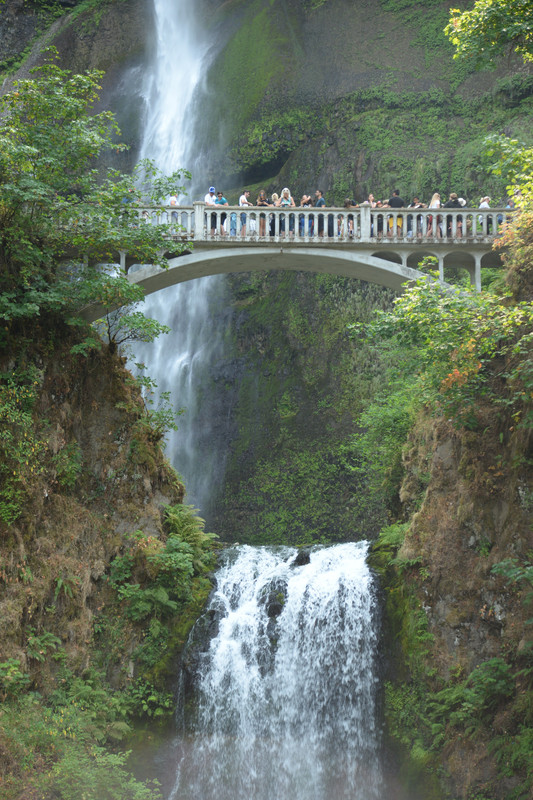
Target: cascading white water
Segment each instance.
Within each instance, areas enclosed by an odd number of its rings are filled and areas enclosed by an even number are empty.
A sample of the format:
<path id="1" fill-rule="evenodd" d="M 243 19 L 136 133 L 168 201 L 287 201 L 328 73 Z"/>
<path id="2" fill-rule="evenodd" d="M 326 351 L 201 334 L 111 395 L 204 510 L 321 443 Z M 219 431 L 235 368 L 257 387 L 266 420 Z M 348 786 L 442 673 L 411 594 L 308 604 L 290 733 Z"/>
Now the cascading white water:
<path id="1" fill-rule="evenodd" d="M 167 438 L 167 456 L 184 478 L 189 500 L 205 513 L 213 487 L 218 482 L 224 461 L 224 456 L 215 451 L 213 440 L 213 414 L 210 410 L 210 394 L 207 383 L 209 369 L 223 359 L 224 334 L 229 312 L 216 315 L 212 313 L 214 305 L 225 308 L 224 278 L 215 276 L 172 287 L 147 298 L 143 313 L 172 328 L 172 333 L 161 337 L 152 344 L 136 346 L 134 361 L 145 363 L 149 374 L 157 382 L 158 394 L 169 392 L 176 411 L 183 408 L 185 412 L 178 420 L 179 432 L 170 432 Z M 140 157 L 152 159 L 166 174 L 183 167 L 192 173 L 192 180 L 188 189 L 190 198 L 203 197 L 209 185 L 203 170 L 206 155 L 197 150 L 198 142 L 195 131 L 199 115 L 206 102 L 205 76 L 214 54 L 213 43 L 207 29 L 201 0 L 153 0 L 156 26 L 156 43 L 152 65 L 147 69 L 143 93 L 146 107 L 144 131 Z"/>
<path id="2" fill-rule="evenodd" d="M 206 615 L 218 617 L 218 632 L 200 658 L 196 676 L 197 712 L 181 734 L 181 756 L 171 800 L 339 800 L 376 800 L 380 796 L 379 735 L 376 725 L 376 686 L 377 604 L 372 576 L 365 562 L 367 543 L 352 543 L 312 550 L 309 564 L 297 565 L 296 550 L 238 547 L 225 551 L 226 562 L 216 574 L 217 588 Z"/>

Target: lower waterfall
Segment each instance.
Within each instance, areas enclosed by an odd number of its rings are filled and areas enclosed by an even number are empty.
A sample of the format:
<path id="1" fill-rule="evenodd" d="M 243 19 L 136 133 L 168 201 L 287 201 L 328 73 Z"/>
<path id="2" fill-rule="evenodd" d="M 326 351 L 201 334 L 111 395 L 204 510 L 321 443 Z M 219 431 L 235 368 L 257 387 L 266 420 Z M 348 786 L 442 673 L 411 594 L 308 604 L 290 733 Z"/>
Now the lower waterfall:
<path id="1" fill-rule="evenodd" d="M 184 658 L 185 682 L 194 684 L 193 701 L 185 697 L 188 709 L 181 724 L 176 782 L 170 800 L 352 800 L 376 800 L 380 795 L 379 726 L 376 720 L 378 613 L 374 581 L 366 562 L 367 543 L 350 543 L 301 551 L 290 548 L 231 547 L 223 555 L 210 605 L 194 630 Z"/>

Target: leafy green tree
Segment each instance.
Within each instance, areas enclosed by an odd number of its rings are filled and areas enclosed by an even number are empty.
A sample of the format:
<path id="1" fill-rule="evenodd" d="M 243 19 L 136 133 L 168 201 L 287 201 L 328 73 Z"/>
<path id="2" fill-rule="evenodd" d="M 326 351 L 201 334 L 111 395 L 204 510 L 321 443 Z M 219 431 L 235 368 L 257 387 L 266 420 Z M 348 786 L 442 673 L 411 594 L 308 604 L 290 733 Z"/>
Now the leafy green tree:
<path id="1" fill-rule="evenodd" d="M 510 195 L 514 195 L 522 208 L 533 201 L 533 148 L 520 141 L 501 135 L 493 135 L 485 138 L 486 155 L 494 160 L 490 168 L 493 174 L 503 176 L 507 183 L 507 188 Z"/>
<path id="2" fill-rule="evenodd" d="M 477 0 L 473 9 L 464 11 L 452 8 L 450 21 L 444 31 L 456 49 L 455 58 L 468 59 L 475 67 L 494 66 L 497 57 L 514 52 L 521 56 L 525 62 L 533 62 L 533 5 L 530 0 Z M 522 208 L 533 201 L 533 149 L 525 144 L 501 135 L 495 135 L 486 139 L 486 155 L 497 159 L 490 170 L 496 175 L 502 175 L 507 181 L 509 194 L 518 194 Z"/>
<path id="3" fill-rule="evenodd" d="M 111 169 L 102 174 L 98 159 L 107 150 L 121 151 L 125 147 L 117 141 L 119 132 L 112 114 L 107 111 L 95 113 L 102 73 L 94 69 L 78 75 L 62 69 L 54 62 L 58 54 L 50 47 L 45 64 L 32 71 L 32 78 L 15 82 L 12 90 L 0 98 L 0 288 L 0 317 L 7 321 L 20 320 L 47 312 L 67 314 L 105 296 L 106 301 L 117 308 L 123 300 L 124 284 L 88 269 L 101 262 L 116 262 L 121 249 L 140 262 L 162 264 L 165 251 L 179 252 L 183 245 L 169 244 L 167 225 L 147 224 L 138 217 L 140 204 L 158 205 L 164 197 L 177 189 L 183 172 L 164 177 L 149 161 L 142 162 L 131 176 Z"/>
<path id="4" fill-rule="evenodd" d="M 451 17 L 445 32 L 456 49 L 456 58 L 466 58 L 472 61 L 475 66 L 490 66 L 495 58 L 514 51 L 526 61 L 533 61 L 533 6 L 530 0 L 477 0 L 471 10 L 461 11 L 457 9 L 451 9 Z"/>
<path id="5" fill-rule="evenodd" d="M 419 370 L 414 391 L 419 402 L 453 420 L 456 426 L 477 429 L 479 422 L 478 417 L 482 403 L 494 408 L 504 415 L 510 415 L 515 426 L 528 427 L 531 423 L 530 401 L 533 388 L 533 372 L 531 368 L 533 309 L 530 301 L 508 305 L 499 297 L 488 293 L 472 294 L 455 290 L 444 291 L 438 283 L 422 279 L 398 297 L 392 312 L 377 311 L 375 321 L 366 327 L 369 336 L 373 337 L 377 347 L 383 347 L 393 337 L 398 345 L 416 349 Z"/>

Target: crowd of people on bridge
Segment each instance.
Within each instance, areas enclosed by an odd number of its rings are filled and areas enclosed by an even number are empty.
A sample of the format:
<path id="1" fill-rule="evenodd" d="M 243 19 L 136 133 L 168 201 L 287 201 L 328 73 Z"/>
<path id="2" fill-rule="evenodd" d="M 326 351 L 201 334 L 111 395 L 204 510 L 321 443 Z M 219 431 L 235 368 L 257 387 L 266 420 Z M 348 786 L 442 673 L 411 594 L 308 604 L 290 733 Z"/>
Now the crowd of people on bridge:
<path id="1" fill-rule="evenodd" d="M 440 193 L 435 192 L 426 205 L 417 195 L 408 203 L 401 196 L 399 190 L 395 189 L 389 199 L 377 200 L 371 192 L 361 204 L 347 196 L 344 201 L 344 209 L 353 209 L 365 206 L 378 210 L 395 209 L 436 209 L 435 214 L 426 215 L 426 226 L 425 235 L 440 238 L 452 235 L 451 217 L 438 213 L 438 209 L 458 209 L 467 207 L 467 201 L 454 192 L 450 193 L 447 200 L 442 199 Z M 315 191 L 314 196 L 304 193 L 297 205 L 289 189 L 285 186 L 280 193 L 273 193 L 269 199 L 264 189 L 260 190 L 254 204 L 250 199 L 250 190 L 244 189 L 237 202 L 240 208 L 251 207 L 265 208 L 280 207 L 288 210 L 295 208 L 312 208 L 323 209 L 327 206 L 321 189 Z M 258 219 L 248 218 L 247 212 L 240 211 L 240 237 L 245 237 L 247 232 L 263 237 L 268 234 L 274 237 L 276 220 L 274 214 L 260 213 Z M 372 235 L 379 237 L 403 234 L 404 219 L 402 214 L 384 214 L 372 215 Z M 324 215 L 319 213 L 317 220 L 317 232 L 319 236 L 339 236 L 345 221 L 343 214 L 336 217 L 337 229 L 334 215 L 328 215 L 325 230 Z M 203 200 L 206 206 L 230 206 L 222 191 L 216 191 L 212 185 Z M 296 223 L 300 237 L 304 235 L 306 223 L 304 215 L 288 213 L 288 235 L 294 234 Z M 408 236 L 422 235 L 422 217 L 411 214 L 406 218 L 406 232 Z M 463 222 L 467 228 L 471 220 L 464 221 L 462 215 L 456 214 L 454 236 L 463 237 Z M 219 218 L 220 235 L 228 235 L 228 213 L 222 213 Z M 237 213 L 229 213 L 229 235 L 237 236 Z M 484 195 L 476 206 L 469 204 L 469 208 L 476 207 L 480 209 L 490 208 L 491 198 Z M 211 217 L 211 235 L 217 235 L 217 214 L 213 213 Z M 515 208 L 515 200 L 511 198 L 497 205 L 511 210 Z M 314 235 L 315 219 L 307 218 L 308 235 Z M 286 220 L 280 217 L 278 231 L 281 236 L 285 235 Z M 348 234 L 353 235 L 353 219 L 348 218 Z M 503 216 L 499 213 L 497 223 L 503 222 Z M 413 231 L 413 219 L 417 220 Z"/>

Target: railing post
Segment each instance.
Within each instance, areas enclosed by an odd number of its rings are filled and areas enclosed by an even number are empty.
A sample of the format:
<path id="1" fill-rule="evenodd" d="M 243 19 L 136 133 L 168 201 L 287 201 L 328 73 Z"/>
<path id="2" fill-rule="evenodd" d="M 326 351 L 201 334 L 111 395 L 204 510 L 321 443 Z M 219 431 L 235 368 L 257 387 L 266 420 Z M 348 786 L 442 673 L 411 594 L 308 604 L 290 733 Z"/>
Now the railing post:
<path id="1" fill-rule="evenodd" d="M 364 204 L 360 206 L 360 233 L 362 241 L 370 241 L 371 237 L 371 208 L 369 204 Z"/>
<path id="2" fill-rule="evenodd" d="M 194 239 L 205 241 L 207 238 L 207 229 L 204 224 L 205 212 L 205 203 L 202 201 L 193 201 L 194 213 L 194 218 L 193 227 Z M 207 224 L 210 224 L 208 220 Z"/>

